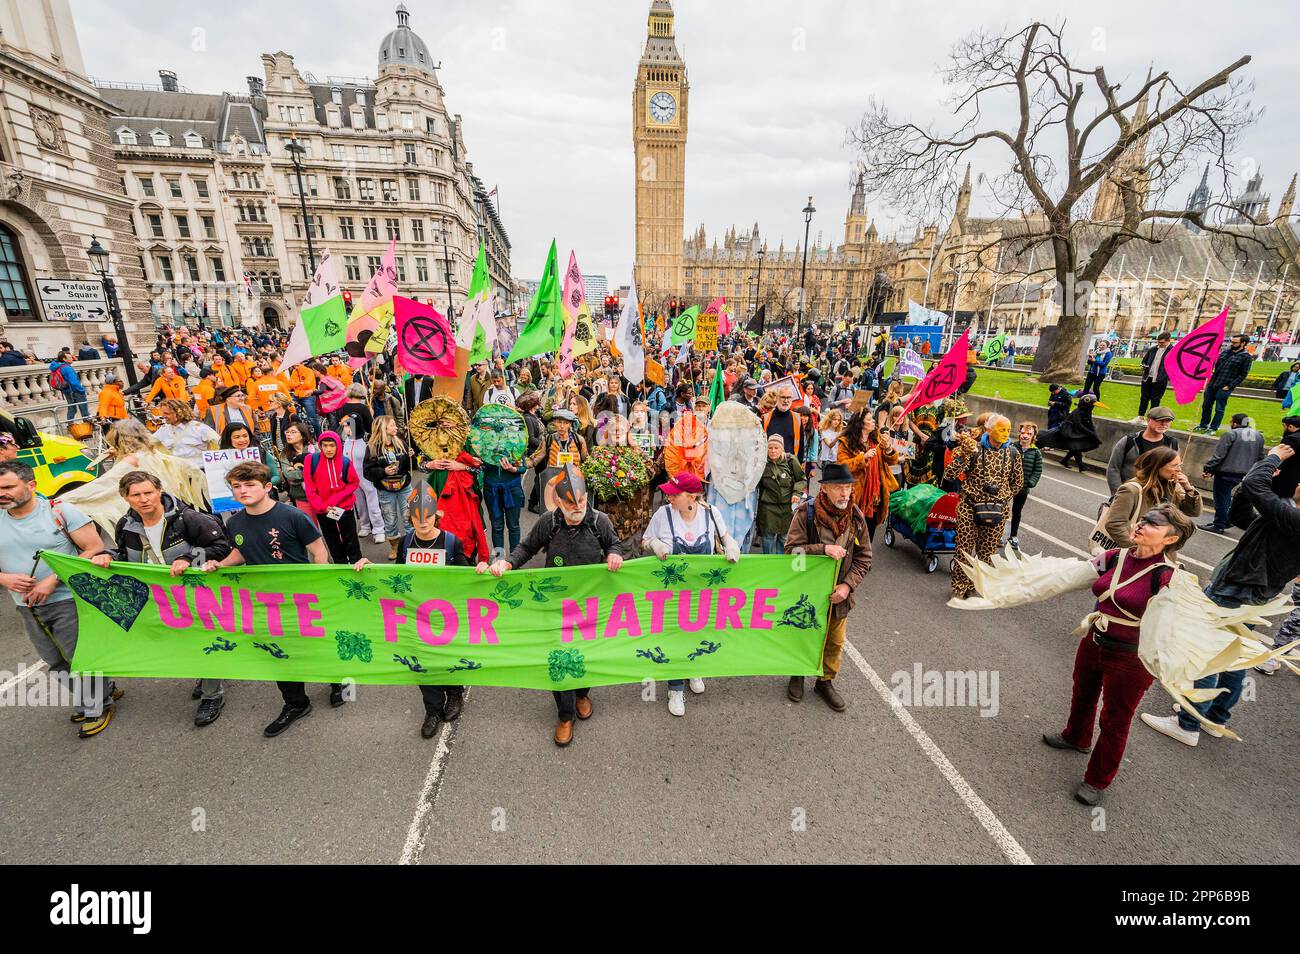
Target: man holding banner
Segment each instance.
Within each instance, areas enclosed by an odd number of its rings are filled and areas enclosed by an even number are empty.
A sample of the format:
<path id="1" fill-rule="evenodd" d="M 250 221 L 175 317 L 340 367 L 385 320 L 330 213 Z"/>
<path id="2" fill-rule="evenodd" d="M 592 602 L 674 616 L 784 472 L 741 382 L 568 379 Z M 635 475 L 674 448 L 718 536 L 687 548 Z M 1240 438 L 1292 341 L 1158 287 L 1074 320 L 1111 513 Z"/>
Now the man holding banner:
<path id="1" fill-rule="evenodd" d="M 488 570 L 499 578 L 510 570 L 522 568 L 539 552 L 545 552 L 544 565 L 548 567 L 587 565 L 604 562 L 611 573 L 622 567 L 623 559 L 620 541 L 608 516 L 589 507 L 586 483 L 578 468 L 570 462 L 547 483 L 546 495 L 555 501 L 556 507 L 536 522 L 526 538 L 513 550 L 508 559 L 495 561 L 491 566 L 480 562 L 477 568 L 480 573 Z M 556 746 L 565 747 L 573 741 L 574 719 L 589 720 L 594 710 L 586 688 L 553 691 L 559 719 L 553 736 Z"/>
<path id="2" fill-rule="evenodd" d="M 137 470 L 125 474 L 118 483 L 118 492 L 130 509 L 117 522 L 114 533 L 114 548 L 92 557 L 92 563 L 106 570 L 112 560 L 169 565 L 174 577 L 209 559 L 220 560 L 230 553 L 231 548 L 223 525 L 218 517 L 197 510 L 164 492 L 159 477 Z M 195 696 L 201 700 L 193 720 L 196 727 L 204 727 L 216 721 L 224 707 L 224 687 L 221 679 L 200 679 L 195 687 Z"/>
<path id="3" fill-rule="evenodd" d="M 822 674 L 817 680 L 814 690 L 834 712 L 844 712 L 848 706 L 832 684 L 838 673 L 847 631 L 847 618 L 854 605 L 854 593 L 871 568 L 872 553 L 865 517 L 852 500 L 855 482 L 848 468 L 840 463 L 828 462 L 822 465 L 819 495 L 794 512 L 785 541 L 785 553 L 790 554 L 825 555 L 839 561 L 836 584 L 830 596 L 827 631 L 822 654 Z M 787 697 L 797 703 L 802 701 L 805 686 L 803 676 L 792 676 L 788 684 Z"/>
<path id="4" fill-rule="evenodd" d="M 234 566 L 281 566 L 297 564 L 329 564 L 329 554 L 320 531 L 307 515 L 297 508 L 277 501 L 270 496 L 271 478 L 269 469 L 262 463 L 245 462 L 231 469 L 227 475 L 227 481 L 235 498 L 244 509 L 229 518 L 227 530 L 234 547 L 223 559 L 206 561 L 202 569 L 208 572 Z M 298 720 L 311 714 L 312 706 L 302 682 L 277 681 L 284 703 L 282 711 L 264 730 L 265 737 L 276 737 Z M 331 686 L 330 703 L 334 708 L 345 704 L 344 688 L 340 683 Z"/>

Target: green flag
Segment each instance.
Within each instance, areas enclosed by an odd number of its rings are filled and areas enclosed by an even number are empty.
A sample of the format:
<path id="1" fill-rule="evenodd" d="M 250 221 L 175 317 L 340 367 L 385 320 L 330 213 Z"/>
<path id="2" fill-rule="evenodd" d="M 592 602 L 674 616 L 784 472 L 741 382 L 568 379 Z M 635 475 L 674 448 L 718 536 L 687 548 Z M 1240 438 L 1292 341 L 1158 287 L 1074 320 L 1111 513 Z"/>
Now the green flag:
<path id="1" fill-rule="evenodd" d="M 506 361 L 507 365 L 532 356 L 549 352 L 558 352 L 564 336 L 566 320 L 556 262 L 557 256 L 556 244 L 553 239 L 539 286 L 529 306 L 525 326 Z"/>
<path id="2" fill-rule="evenodd" d="M 699 305 L 687 309 L 671 321 L 670 328 L 669 346 L 677 346 L 683 344 L 694 344 L 696 334 L 695 329 L 696 319 L 700 311 Z"/>
<path id="3" fill-rule="evenodd" d="M 480 295 L 485 296 L 489 293 L 489 281 L 484 244 L 480 243 L 476 261 L 468 291 L 467 300 L 471 301 Z"/>
<path id="4" fill-rule="evenodd" d="M 1290 400 L 1287 408 L 1293 414 L 1300 413 L 1297 409 L 1297 405 L 1300 405 L 1300 380 L 1297 380 L 1296 384 L 1292 387 L 1289 393 Z"/>
<path id="5" fill-rule="evenodd" d="M 490 361 L 492 354 L 491 349 L 487 347 L 486 334 L 484 329 L 481 325 L 476 328 L 471 350 L 469 361 L 470 365 Z"/>
<path id="6" fill-rule="evenodd" d="M 720 404 L 725 400 L 725 395 L 724 376 L 722 366 L 721 357 L 719 354 L 711 388 L 709 397 L 710 403 L 710 414 L 712 415 Z"/>
<path id="7" fill-rule="evenodd" d="M 346 342 L 347 313 L 330 252 L 327 248 L 323 251 L 311 283 L 300 304 L 299 313 L 277 372 L 281 372 L 312 357 L 342 350 Z"/>
<path id="8" fill-rule="evenodd" d="M 992 339 L 987 341 L 979 356 L 981 360 L 987 363 L 995 363 L 1001 360 L 1004 355 L 1005 349 L 1005 333 L 1001 333 Z"/>

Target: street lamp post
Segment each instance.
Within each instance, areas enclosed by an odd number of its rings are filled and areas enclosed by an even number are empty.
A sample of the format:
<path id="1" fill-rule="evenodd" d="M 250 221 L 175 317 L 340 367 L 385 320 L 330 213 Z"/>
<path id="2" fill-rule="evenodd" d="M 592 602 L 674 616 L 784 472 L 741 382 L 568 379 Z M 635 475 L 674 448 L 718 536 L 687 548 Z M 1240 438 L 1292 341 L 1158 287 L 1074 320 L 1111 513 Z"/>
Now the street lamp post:
<path id="1" fill-rule="evenodd" d="M 448 317 L 452 314 L 453 307 L 451 279 L 451 262 L 447 240 L 448 234 L 447 226 L 445 220 L 440 220 L 440 234 L 444 250 L 444 256 L 445 278 L 447 286 L 448 302 Z"/>
<path id="2" fill-rule="evenodd" d="M 285 149 L 291 156 L 295 171 L 303 223 L 304 227 L 311 270 L 314 276 L 316 268 L 316 262 L 312 240 L 312 228 L 308 215 L 302 173 L 301 157 L 306 154 L 306 148 L 295 139 L 285 144 Z"/>
<path id="3" fill-rule="evenodd" d="M 139 382 L 132 353 L 124 325 L 122 315 L 113 280 L 109 274 L 109 253 L 92 234 L 92 241 L 87 251 L 88 259 L 103 285 L 110 315 L 118 342 L 118 353 L 123 361 L 128 382 L 133 387 Z"/>
<path id="4" fill-rule="evenodd" d="M 805 288 L 807 254 L 810 225 L 812 217 L 816 210 L 812 203 L 812 198 L 810 194 L 807 205 L 803 210 L 806 225 L 801 272 L 800 295 L 799 308 L 795 330 L 795 348 L 799 347 L 798 341 L 802 328 L 806 293 Z"/>
<path id="5" fill-rule="evenodd" d="M 762 302 L 761 295 L 761 274 L 762 264 L 766 249 L 764 245 L 756 254 L 758 262 L 757 273 L 757 279 L 755 295 L 755 312 Z"/>

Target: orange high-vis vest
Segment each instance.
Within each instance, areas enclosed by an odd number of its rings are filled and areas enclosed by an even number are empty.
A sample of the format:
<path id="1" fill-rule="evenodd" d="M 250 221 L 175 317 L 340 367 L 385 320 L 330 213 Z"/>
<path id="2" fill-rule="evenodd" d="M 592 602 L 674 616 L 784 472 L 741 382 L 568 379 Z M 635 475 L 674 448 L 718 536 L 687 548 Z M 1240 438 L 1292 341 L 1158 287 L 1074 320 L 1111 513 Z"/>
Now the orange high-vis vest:
<path id="1" fill-rule="evenodd" d="M 159 377 L 154 383 L 146 399 L 146 403 L 151 403 L 161 394 L 164 398 L 181 400 L 189 403 L 188 392 L 184 381 L 178 374 L 169 382 L 166 377 Z"/>
<path id="2" fill-rule="evenodd" d="M 280 377 L 273 375 L 265 375 L 250 380 L 246 388 L 249 399 L 248 404 L 256 410 L 266 411 L 270 409 L 272 396 L 276 393 L 282 393 L 287 396 L 291 396 L 289 385 Z"/>
<path id="3" fill-rule="evenodd" d="M 295 366 L 290 370 L 289 381 L 293 394 L 300 398 L 310 397 L 314 393 L 317 377 L 314 371 L 304 365 L 300 364 Z"/>
<path id="4" fill-rule="evenodd" d="M 123 393 L 118 385 L 104 385 L 98 396 L 97 415 L 101 418 L 115 420 L 124 420 L 127 416 Z"/>
<path id="5" fill-rule="evenodd" d="M 210 404 L 215 399 L 215 385 L 212 377 L 202 379 L 193 389 L 196 417 L 201 420 L 206 413 Z"/>

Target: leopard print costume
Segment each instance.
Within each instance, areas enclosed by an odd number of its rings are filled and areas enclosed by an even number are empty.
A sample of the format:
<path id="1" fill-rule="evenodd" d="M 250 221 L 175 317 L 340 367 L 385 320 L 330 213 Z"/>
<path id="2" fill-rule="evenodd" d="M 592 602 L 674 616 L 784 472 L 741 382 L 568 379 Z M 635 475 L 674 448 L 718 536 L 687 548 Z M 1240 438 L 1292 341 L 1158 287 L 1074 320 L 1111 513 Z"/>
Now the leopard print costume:
<path id="1" fill-rule="evenodd" d="M 954 480 L 964 475 L 961 496 L 956 512 L 957 522 L 955 545 L 956 553 L 972 553 L 986 563 L 1000 546 L 1011 499 L 1023 488 L 1023 473 L 1020 455 L 1009 442 L 997 451 L 986 449 L 980 454 L 980 447 L 972 433 L 962 433 L 952 459 L 944 473 L 944 480 Z M 994 526 L 978 526 L 974 519 L 973 501 L 1004 503 L 1004 517 Z M 952 566 L 951 595 L 963 599 L 972 593 L 973 585 L 954 558 Z"/>

